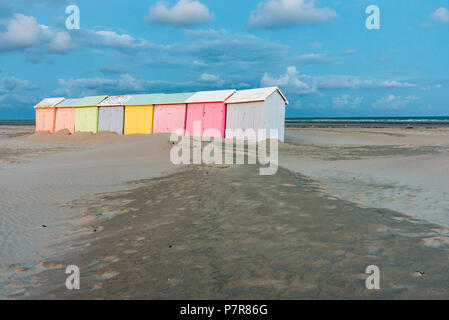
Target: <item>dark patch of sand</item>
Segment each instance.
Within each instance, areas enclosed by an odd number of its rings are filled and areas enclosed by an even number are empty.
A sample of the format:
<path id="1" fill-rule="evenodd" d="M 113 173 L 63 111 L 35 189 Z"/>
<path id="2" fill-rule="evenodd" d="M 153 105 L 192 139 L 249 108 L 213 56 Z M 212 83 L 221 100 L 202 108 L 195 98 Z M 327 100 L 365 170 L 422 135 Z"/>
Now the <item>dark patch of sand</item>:
<path id="1" fill-rule="evenodd" d="M 449 147 L 445 146 L 433 146 L 411 145 L 398 145 L 394 146 L 384 145 L 374 146 L 370 145 L 358 146 L 342 146 L 322 145 L 301 143 L 290 141 L 287 143 L 280 145 L 280 148 L 282 155 L 287 156 L 308 155 L 306 156 L 312 159 L 318 159 L 327 161 L 342 160 L 356 160 L 368 158 L 383 157 L 402 156 L 406 157 L 413 156 L 431 154 L 435 154 L 449 151 Z"/>
<path id="2" fill-rule="evenodd" d="M 101 231 L 82 236 L 73 244 L 74 249 L 63 257 L 55 257 L 54 261 L 60 261 L 64 266 L 77 265 L 81 273 L 81 290 L 66 290 L 64 268 L 44 271 L 31 280 L 35 287 L 20 292 L 12 298 L 115 299 L 329 299 L 377 298 L 386 299 L 449 298 L 448 230 L 437 226 L 410 218 L 389 210 L 361 208 L 352 203 L 323 195 L 319 185 L 305 177 L 280 168 L 276 176 L 259 176 L 257 166 L 244 165 L 218 168 L 210 167 L 190 167 L 184 171 L 167 177 L 139 181 L 135 190 L 101 196 L 94 206 L 91 202 L 87 208 L 89 215 L 97 216 L 110 209 L 109 203 L 123 202 L 122 206 L 114 207 L 119 213 L 108 219 L 100 219 Z M 368 265 L 377 265 L 381 272 L 381 291 L 370 291 L 365 288 L 365 270 Z"/>

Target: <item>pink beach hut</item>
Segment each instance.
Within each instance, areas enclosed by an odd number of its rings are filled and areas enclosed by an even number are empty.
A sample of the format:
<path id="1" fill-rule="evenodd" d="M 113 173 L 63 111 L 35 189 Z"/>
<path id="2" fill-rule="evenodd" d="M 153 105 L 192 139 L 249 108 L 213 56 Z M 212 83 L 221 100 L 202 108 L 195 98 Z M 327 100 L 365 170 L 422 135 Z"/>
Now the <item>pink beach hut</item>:
<path id="1" fill-rule="evenodd" d="M 217 138 L 225 138 L 226 118 L 226 100 L 232 96 L 237 91 L 233 90 L 220 90 L 218 91 L 206 91 L 198 92 L 188 99 L 187 100 L 186 131 L 186 135 L 193 136 L 205 136 Z M 197 126 L 201 124 L 200 128 Z"/>
<path id="2" fill-rule="evenodd" d="M 56 112 L 55 107 L 59 104 L 64 101 L 64 98 L 45 98 L 40 102 L 36 105 L 34 107 L 36 111 L 35 131 L 38 132 L 42 131 L 46 131 L 51 133 L 55 133 L 55 122 Z"/>
<path id="3" fill-rule="evenodd" d="M 187 100 L 195 93 L 176 93 L 174 94 L 164 94 L 157 97 L 154 102 L 153 133 L 171 133 L 177 130 L 185 130 L 187 104 Z"/>
<path id="4" fill-rule="evenodd" d="M 63 102 L 57 106 L 56 110 L 55 133 L 64 129 L 68 129 L 71 134 L 73 134 L 75 130 L 75 109 L 74 107 L 80 99 L 68 99 Z"/>

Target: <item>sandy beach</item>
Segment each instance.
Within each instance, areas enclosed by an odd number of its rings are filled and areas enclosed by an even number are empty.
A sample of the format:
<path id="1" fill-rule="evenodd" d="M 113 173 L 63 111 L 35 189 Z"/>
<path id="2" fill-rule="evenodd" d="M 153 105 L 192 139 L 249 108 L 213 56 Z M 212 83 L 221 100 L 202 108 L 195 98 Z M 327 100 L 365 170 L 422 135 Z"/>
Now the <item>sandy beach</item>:
<path id="1" fill-rule="evenodd" d="M 108 133 L 93 135 L 31 134 L 32 128 L 16 127 L 0 135 L 0 256 L 0 297 L 12 299 L 370 299 L 434 299 L 449 298 L 449 228 L 448 208 L 449 148 L 449 129 L 368 129 L 350 128 L 290 129 L 286 131 L 286 142 L 279 145 L 280 167 L 275 176 L 260 176 L 257 165 L 175 166 L 170 163 L 168 135 L 136 136 L 119 136 Z M 381 290 L 372 291 L 365 289 L 365 270 L 368 265 L 378 265 L 381 271 Z M 69 265 L 78 265 L 81 275 L 81 290 L 66 290 L 64 268 Z"/>

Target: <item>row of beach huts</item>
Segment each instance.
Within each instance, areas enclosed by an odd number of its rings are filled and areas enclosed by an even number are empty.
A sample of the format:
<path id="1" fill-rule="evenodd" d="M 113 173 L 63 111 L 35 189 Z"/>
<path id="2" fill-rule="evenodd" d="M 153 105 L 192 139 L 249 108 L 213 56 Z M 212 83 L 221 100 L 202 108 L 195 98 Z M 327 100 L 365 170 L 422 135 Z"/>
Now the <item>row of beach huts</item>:
<path id="1" fill-rule="evenodd" d="M 80 132 L 90 132 L 111 131 L 120 134 L 139 134 L 170 133 L 181 128 L 187 135 L 193 135 L 194 129 L 194 123 L 201 123 L 201 136 L 226 138 L 226 129 L 266 129 L 269 136 L 269 129 L 278 129 L 278 140 L 284 141 L 285 107 L 289 103 L 278 87 L 238 90 L 203 91 L 192 93 L 125 95 L 119 96 L 95 96 L 76 99 L 52 98 L 46 98 L 35 106 L 36 114 L 36 131 L 45 131 L 53 133 L 66 129 L 71 133 Z"/>

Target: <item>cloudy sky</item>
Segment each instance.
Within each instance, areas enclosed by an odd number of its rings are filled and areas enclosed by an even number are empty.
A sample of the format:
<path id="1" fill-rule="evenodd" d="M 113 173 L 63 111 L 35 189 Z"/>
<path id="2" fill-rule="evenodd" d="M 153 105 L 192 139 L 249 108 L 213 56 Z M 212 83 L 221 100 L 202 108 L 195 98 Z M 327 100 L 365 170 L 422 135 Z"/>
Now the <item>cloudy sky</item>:
<path id="1" fill-rule="evenodd" d="M 33 105 L 45 97 L 60 96 L 67 98 L 101 94 L 176 92 L 230 88 L 241 89 L 265 86 L 280 86 L 290 101 L 286 117 L 408 116 L 449 115 L 449 0 L 253 0 L 178 0 L 158 1 L 136 0 L 0 0 L 0 119 L 30 119 L 34 117 Z M 367 30 L 365 10 L 370 4 L 380 7 L 380 29 Z M 77 5 L 80 10 L 80 30 L 66 30 L 67 5 Z"/>

